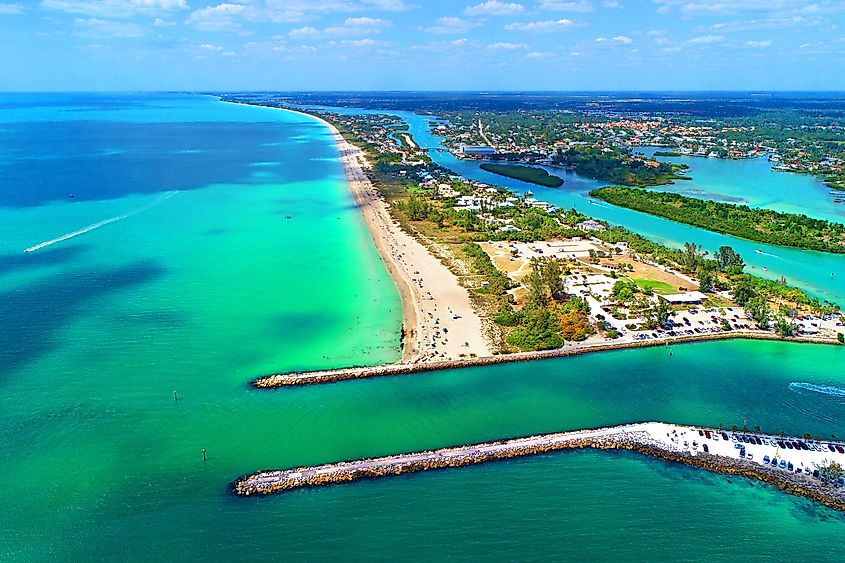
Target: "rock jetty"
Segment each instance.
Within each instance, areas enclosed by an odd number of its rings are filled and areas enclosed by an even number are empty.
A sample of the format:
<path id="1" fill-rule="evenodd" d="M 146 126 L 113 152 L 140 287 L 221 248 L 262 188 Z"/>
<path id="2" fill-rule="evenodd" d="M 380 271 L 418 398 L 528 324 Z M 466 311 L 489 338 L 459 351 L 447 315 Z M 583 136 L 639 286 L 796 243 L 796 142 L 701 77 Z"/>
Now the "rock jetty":
<path id="1" fill-rule="evenodd" d="M 668 461 L 697 467 L 722 474 L 739 475 L 769 483 L 791 494 L 806 497 L 835 509 L 845 511 L 845 489 L 834 487 L 812 477 L 741 458 L 730 440 L 721 448 L 691 448 L 687 436 L 695 436 L 698 429 L 704 437 L 704 429 L 654 422 L 540 435 L 433 450 L 284 470 L 261 471 L 237 479 L 233 486 L 234 494 L 241 496 L 265 495 L 306 487 L 313 487 L 415 472 L 458 467 L 517 457 L 565 450 L 589 448 L 608 450 L 629 450 Z M 713 439 L 720 439 L 714 434 L 722 430 L 707 429 Z"/>
<path id="2" fill-rule="evenodd" d="M 483 366 L 506 363 L 513 363 L 572 356 L 589 353 L 634 348 L 641 348 L 702 341 L 736 339 L 777 340 L 818 344 L 841 345 L 836 341 L 831 339 L 794 337 L 783 339 L 769 332 L 757 331 L 736 331 L 711 334 L 619 343 L 577 344 L 553 350 L 507 354 L 444 361 L 413 363 L 406 363 L 353 367 L 330 370 L 277 374 L 260 377 L 251 382 L 252 387 L 260 389 L 269 389 L 293 386 L 333 383 L 347 380 L 383 376 L 407 375 L 432 371 Z"/>

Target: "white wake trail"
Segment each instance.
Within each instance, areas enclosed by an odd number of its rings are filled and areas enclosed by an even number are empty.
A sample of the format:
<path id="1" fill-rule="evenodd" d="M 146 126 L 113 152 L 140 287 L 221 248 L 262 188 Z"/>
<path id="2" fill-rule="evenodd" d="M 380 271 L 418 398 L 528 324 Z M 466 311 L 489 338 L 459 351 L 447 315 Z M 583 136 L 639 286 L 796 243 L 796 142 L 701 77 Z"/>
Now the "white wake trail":
<path id="1" fill-rule="evenodd" d="M 158 205 L 169 199 L 179 191 L 170 191 L 163 194 L 153 202 L 124 214 L 106 219 L 72 232 L 38 244 L 25 249 L 25 253 L 30 253 L 84 234 L 108 224 L 128 218 Z"/>

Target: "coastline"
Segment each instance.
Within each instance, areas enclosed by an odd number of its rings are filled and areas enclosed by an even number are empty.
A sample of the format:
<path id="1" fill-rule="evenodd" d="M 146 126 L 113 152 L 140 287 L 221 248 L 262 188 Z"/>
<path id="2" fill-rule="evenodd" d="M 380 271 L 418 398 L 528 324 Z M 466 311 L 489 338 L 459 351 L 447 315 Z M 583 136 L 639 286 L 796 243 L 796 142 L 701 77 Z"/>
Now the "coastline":
<path id="1" fill-rule="evenodd" d="M 837 340 L 829 339 L 798 337 L 782 338 L 770 332 L 758 331 L 734 331 L 702 335 L 676 337 L 657 340 L 629 341 L 610 343 L 576 344 L 553 350 L 484 356 L 475 358 L 434 362 L 422 364 L 403 363 L 374 366 L 362 366 L 310 372 L 297 372 L 264 376 L 254 380 L 249 384 L 256 389 L 271 389 L 294 386 L 321 384 L 374 377 L 395 376 L 451 369 L 457 369 L 567 357 L 600 352 L 607 352 L 627 349 L 656 347 L 678 344 L 724 340 L 760 340 L 835 346 L 843 346 Z"/>
<path id="2" fill-rule="evenodd" d="M 349 188 L 360 211 L 370 236 L 400 295 L 403 313 L 402 334 L 402 364 L 413 364 L 492 355 L 492 350 L 486 339 L 481 319 L 472 305 L 468 290 L 460 285 L 456 277 L 413 236 L 405 232 L 391 216 L 389 206 L 367 175 L 366 170 L 371 167 L 362 150 L 346 140 L 335 126 L 323 118 L 303 111 L 280 107 L 256 106 L 290 112 L 318 121 L 330 130 L 340 155 Z M 237 105 L 252 105 L 220 100 Z"/>
<path id="3" fill-rule="evenodd" d="M 669 462 L 679 463 L 726 475 L 737 475 L 762 481 L 793 495 L 805 497 L 837 510 L 845 511 L 845 492 L 810 475 L 819 464 L 841 459 L 844 454 L 810 441 L 811 447 L 787 450 L 777 441 L 795 443 L 800 439 L 762 434 L 657 422 L 643 422 L 591 429 L 585 429 L 499 440 L 430 450 L 281 470 L 264 470 L 240 477 L 232 485 L 233 494 L 243 497 L 274 494 L 297 489 L 323 486 L 431 470 L 461 467 L 494 461 L 553 452 L 591 448 L 601 450 L 628 450 Z M 783 466 L 774 466 L 769 462 L 770 454 L 782 461 Z"/>

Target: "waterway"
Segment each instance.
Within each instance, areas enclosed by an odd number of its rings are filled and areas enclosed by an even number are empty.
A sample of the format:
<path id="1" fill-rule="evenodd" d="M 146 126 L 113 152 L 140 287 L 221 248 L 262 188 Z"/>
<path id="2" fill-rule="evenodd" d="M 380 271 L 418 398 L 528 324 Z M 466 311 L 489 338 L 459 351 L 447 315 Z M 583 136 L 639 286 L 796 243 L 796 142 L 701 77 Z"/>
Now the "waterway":
<path id="1" fill-rule="evenodd" d="M 845 362 L 845 348 L 754 342 L 722 342 L 663 348 L 267 392 L 249 389 L 248 380 L 262 373 L 389 361 L 398 357 L 399 301 L 348 193 L 331 135 L 313 120 L 279 111 L 221 104 L 210 98 L 173 95 L 4 95 L 0 100 L 0 349 L 0 561 L 85 560 L 382 559 L 546 559 L 553 556 L 598 560 L 808 558 L 831 562 L 845 559 L 843 516 L 744 479 L 730 479 L 627 454 L 578 452 L 282 495 L 271 499 L 235 499 L 228 486 L 235 477 L 260 469 L 312 464 L 536 433 L 651 419 L 700 424 L 760 424 L 764 430 L 845 435 L 845 378 L 833 368 Z M 139 209 L 143 211 L 31 253 L 23 249 Z"/>
<path id="2" fill-rule="evenodd" d="M 692 181 L 678 181 L 670 185 L 651 188 L 675 192 L 686 196 L 770 209 L 781 212 L 803 214 L 811 217 L 845 223 L 845 205 L 835 202 L 829 187 L 812 175 L 771 170 L 774 164 L 764 156 L 750 159 L 733 160 L 687 156 L 674 157 L 656 157 L 660 161 L 688 165 L 687 175 L 691 177 Z M 652 147 L 638 147 L 633 150 L 650 156 L 663 149 Z"/>
<path id="3" fill-rule="evenodd" d="M 430 130 L 431 117 L 408 112 L 316 107 L 314 108 L 349 114 L 389 114 L 404 119 L 416 143 L 426 148 L 433 161 L 469 179 L 505 187 L 522 194 L 530 190 L 537 199 L 550 202 L 563 209 L 574 208 L 587 215 L 623 226 L 656 242 L 680 249 L 685 242 L 694 242 L 712 253 L 723 245 L 729 245 L 743 256 L 749 272 L 773 279 L 785 278 L 789 284 L 797 286 L 813 296 L 845 305 L 845 256 L 767 245 L 713 232 L 616 206 L 590 198 L 588 192 L 606 184 L 561 168 L 543 167 L 548 171 L 563 178 L 565 182 L 561 188 L 547 188 L 494 174 L 481 170 L 479 161 L 459 159 L 443 148 L 442 138 Z M 674 190 L 699 197 L 712 193 L 722 200 L 741 199 L 751 204 L 783 211 L 802 212 L 811 216 L 842 221 L 845 210 L 834 204 L 821 183 L 811 176 L 773 172 L 765 159 L 739 160 L 698 159 L 689 157 L 693 181 L 681 181 L 661 189 Z"/>

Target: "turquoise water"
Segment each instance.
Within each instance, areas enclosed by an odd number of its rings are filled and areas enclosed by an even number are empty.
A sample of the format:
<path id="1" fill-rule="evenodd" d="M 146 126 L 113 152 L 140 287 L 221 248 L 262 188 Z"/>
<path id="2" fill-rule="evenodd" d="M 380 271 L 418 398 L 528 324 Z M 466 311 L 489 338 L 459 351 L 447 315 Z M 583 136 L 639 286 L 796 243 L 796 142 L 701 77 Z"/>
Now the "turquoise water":
<path id="1" fill-rule="evenodd" d="M 758 424 L 771 431 L 845 434 L 845 400 L 823 389 L 845 389 L 843 348 L 748 342 L 723 342 L 646 350 L 266 392 L 252 391 L 246 384 L 256 373 L 388 361 L 398 357 L 399 301 L 347 192 L 330 134 L 316 122 L 286 112 L 221 104 L 209 98 L 181 96 L 57 96 L 1 98 L 0 168 L 0 372 L 0 560 L 342 559 L 497 559 L 566 557 L 612 560 L 807 557 L 826 562 L 843 559 L 844 516 L 752 482 L 707 474 L 632 455 L 591 452 L 542 456 L 455 471 L 416 475 L 257 499 L 235 499 L 227 487 L 236 476 L 262 468 L 294 466 L 548 431 L 652 419 L 702 424 Z M 144 211 L 29 255 L 23 248 L 157 202 Z"/>
<path id="2" fill-rule="evenodd" d="M 845 205 L 835 203 L 828 187 L 811 175 L 772 171 L 773 164 L 765 157 L 741 160 L 731 160 L 695 157 L 657 157 L 660 161 L 684 164 L 689 167 L 687 174 L 692 181 L 678 181 L 671 185 L 652 188 L 675 192 L 689 196 L 771 209 L 782 212 L 804 214 L 812 217 L 845 223 Z M 637 147 L 636 151 L 651 155 L 659 149 L 652 147 Z"/>

